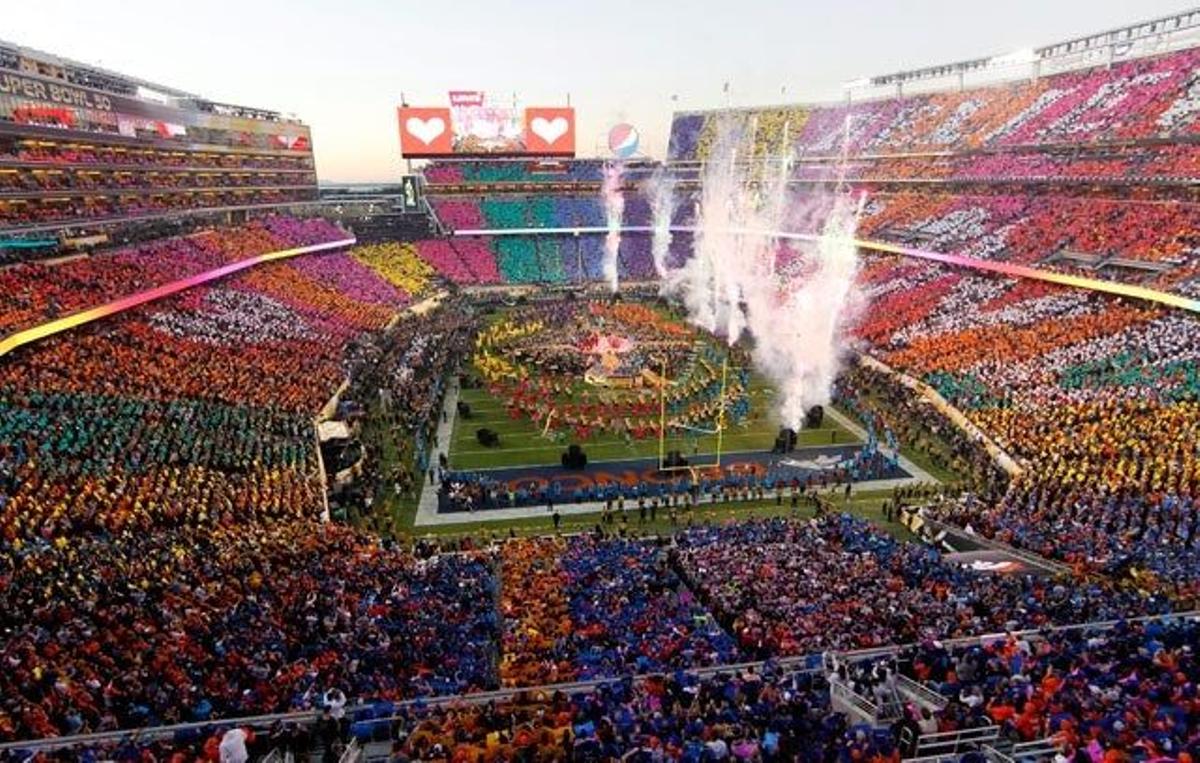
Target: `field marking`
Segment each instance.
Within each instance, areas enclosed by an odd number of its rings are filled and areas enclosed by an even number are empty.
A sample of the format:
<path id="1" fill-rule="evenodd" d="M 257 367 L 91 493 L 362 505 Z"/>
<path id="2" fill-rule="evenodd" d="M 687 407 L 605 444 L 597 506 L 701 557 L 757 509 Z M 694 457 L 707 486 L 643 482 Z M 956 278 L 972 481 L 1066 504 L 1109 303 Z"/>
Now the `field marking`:
<path id="1" fill-rule="evenodd" d="M 889 457 L 895 457 L 900 466 L 916 480 L 941 484 L 940 480 L 918 466 L 899 452 L 880 444 L 878 448 L 880 452 Z M 852 420 L 831 406 L 825 411 L 853 434 L 857 435 L 865 441 L 866 437 L 866 431 Z"/>
<path id="2" fill-rule="evenodd" d="M 477 512 L 451 512 L 444 514 L 438 513 L 437 487 L 422 479 L 422 489 L 414 519 L 414 527 L 437 525 L 479 525 L 512 519 L 548 518 L 544 505 L 509 509 L 495 509 Z M 448 386 L 443 406 L 446 421 L 439 421 L 437 433 L 439 446 L 430 457 L 435 463 L 438 452 L 448 454 L 453 444 L 453 433 L 458 422 L 457 407 L 460 392 L 457 383 L 453 381 Z M 895 487 L 938 481 L 902 455 L 897 454 L 900 465 L 912 476 L 905 478 L 870 481 L 855 483 L 854 491 L 890 490 Z M 857 442 L 797 445 L 796 451 L 809 450 L 840 445 L 860 445 L 866 441 L 866 433 L 861 427 L 831 407 L 826 410 L 841 426 L 842 430 L 857 438 Z M 564 504 L 559 506 L 560 513 L 565 516 L 600 512 L 604 506 L 603 502 L 578 504 Z M 524 468 L 546 468 L 545 464 L 515 464 L 459 470 L 481 472 Z M 654 459 L 653 453 L 648 456 L 634 455 L 615 459 L 604 459 L 590 462 L 595 464 Z M 766 452 L 761 450 L 749 451 L 723 451 L 722 456 Z M 562 448 L 561 444 L 532 450 Z M 710 467 L 712 463 L 694 464 L 698 468 Z M 696 453 L 696 457 L 716 454 Z M 754 433 L 739 433 L 749 437 Z M 624 443 L 616 442 L 612 444 L 624 446 Z"/>
<path id="3" fill-rule="evenodd" d="M 456 450 L 453 456 L 486 455 L 500 455 L 512 453 L 524 453 L 542 451 L 561 451 L 570 443 L 531 447 L 513 448 Z M 631 449 L 626 443 L 617 441 L 607 441 L 595 443 L 578 443 L 584 450 L 604 448 L 620 448 Z M 843 442 L 827 443 L 804 443 L 804 448 L 862 445 L 861 439 Z M 747 433 L 739 436 L 726 435 L 725 440 L 742 440 L 761 437 L 754 433 Z M 651 455 L 657 455 L 657 447 L 653 442 L 645 441 L 640 441 L 649 447 L 654 446 Z M 753 451 L 739 451 L 742 452 L 761 452 L 770 451 L 769 446 Z M 694 455 L 704 455 L 705 451 L 701 449 Z M 722 453 L 733 453 L 734 451 L 723 450 Z M 532 464 L 525 464 L 529 466 L 540 466 Z M 711 454 L 716 454 L 714 449 Z M 667 448 L 673 450 L 679 448 Z"/>
<path id="4" fill-rule="evenodd" d="M 451 471 L 484 472 L 507 471 L 517 469 L 540 469 L 555 468 L 557 464 L 523 464 L 469 468 L 451 468 Z M 657 453 L 642 456 L 634 455 L 624 458 L 614 458 L 593 460 L 589 459 L 588 466 L 599 464 L 619 463 L 633 461 L 657 461 Z M 797 445 L 792 453 L 809 450 L 827 449 L 831 447 L 851 447 L 862 444 L 859 442 L 850 442 L 846 443 Z M 762 449 L 750 450 L 722 451 L 722 458 L 729 456 L 762 455 L 772 451 Z M 715 462 L 690 463 L 689 466 L 701 469 L 718 466 Z M 715 456 L 715 452 L 709 453 L 701 452 L 687 458 L 709 456 Z"/>
<path id="5" fill-rule="evenodd" d="M 448 408 L 453 435 L 445 444 L 451 470 L 468 471 L 547 467 L 556 465 L 555 457 L 570 444 L 570 436 L 561 441 L 546 441 L 542 444 L 495 448 L 465 447 L 476 443 L 475 429 L 492 427 L 502 438 L 509 437 L 526 441 L 542 437 L 536 423 L 524 415 L 514 419 L 507 415 L 507 408 L 484 389 L 458 390 L 458 399 L 471 404 L 473 416 L 469 419 L 458 417 L 457 405 Z M 658 439 L 627 441 L 607 433 L 603 438 L 579 443 L 586 450 L 603 454 L 604 458 L 590 463 L 606 463 L 657 459 Z M 755 420 L 747 429 L 739 426 L 726 431 L 723 439 L 734 447 L 744 446 L 736 451 L 722 449 L 722 454 L 766 453 L 778 432 L 778 426 Z M 843 425 L 802 431 L 799 447 L 806 449 L 862 444 L 867 440 Z M 667 438 L 666 449 L 690 451 L 692 443 L 700 446 L 690 457 L 711 459 L 696 466 L 715 466 L 716 434 L 689 438 L 676 434 Z M 766 386 L 750 390 L 757 397 L 774 397 L 774 391 Z M 848 441 L 828 442 L 828 436 L 836 432 L 848 437 Z M 496 418 L 474 415 L 486 410 L 505 414 Z M 763 448 L 745 449 L 747 444 L 759 441 L 765 444 Z M 467 393 L 480 402 L 473 403 L 465 399 Z"/>
<path id="6" fill-rule="evenodd" d="M 540 434 L 540 428 L 535 430 L 532 426 L 534 422 L 526 417 L 515 419 L 507 417 L 484 418 L 473 416 L 468 419 L 461 419 L 464 426 L 460 428 L 464 431 L 468 428 L 466 424 L 475 425 L 498 425 L 502 424 L 523 425 L 535 434 Z M 814 429 L 804 429 L 800 432 L 818 432 L 843 431 L 843 427 L 823 427 Z M 777 434 L 779 429 L 773 425 L 768 431 Z M 742 429 L 741 425 L 735 425 L 726 430 L 727 432 L 733 429 Z M 658 417 L 654 417 L 656 422 Z"/>
<path id="7" fill-rule="evenodd" d="M 748 434 L 754 434 L 774 438 L 779 430 L 773 427 L 769 428 L 757 427 L 743 427 L 739 425 L 725 428 L 725 436 Z M 541 437 L 541 430 L 529 427 L 526 422 L 512 422 L 512 426 L 501 428 L 497 426 L 488 427 L 499 433 L 522 434 Z M 837 432 L 853 433 L 841 427 L 823 427 L 819 429 L 805 429 L 798 431 L 797 435 Z M 465 435 L 474 438 L 476 428 L 466 427 L 459 427 L 459 437 Z M 699 437 L 716 437 L 715 433 L 709 434 L 705 433 Z M 683 440 L 681 435 L 668 435 L 669 440 L 672 436 Z M 499 425 L 506 422 L 490 422 L 494 425 Z"/>
<path id="8" fill-rule="evenodd" d="M 456 454 L 498 454 L 526 452 L 561 448 L 570 443 L 547 442 L 547 444 L 529 447 L 511 448 L 507 447 L 461 450 L 456 451 Z M 631 443 L 621 440 L 607 438 L 603 440 L 578 442 L 581 447 L 614 447 L 635 448 L 643 446 L 657 451 L 658 443 L 657 439 L 636 440 Z M 843 445 L 860 444 L 866 441 L 853 433 L 839 429 L 811 430 L 828 433 L 845 432 L 851 439 L 838 442 L 811 442 L 812 438 L 797 438 L 808 445 Z M 725 432 L 724 440 L 769 439 L 773 445 L 775 435 L 758 432 Z M 667 438 L 665 445 L 699 443 L 703 443 L 703 447 L 709 447 L 709 443 L 716 440 L 716 435 L 706 435 L 690 441 L 682 438 Z M 475 440 L 472 433 L 468 439 Z M 535 433 L 526 436 L 537 437 Z M 826 436 L 821 440 L 829 440 Z"/>

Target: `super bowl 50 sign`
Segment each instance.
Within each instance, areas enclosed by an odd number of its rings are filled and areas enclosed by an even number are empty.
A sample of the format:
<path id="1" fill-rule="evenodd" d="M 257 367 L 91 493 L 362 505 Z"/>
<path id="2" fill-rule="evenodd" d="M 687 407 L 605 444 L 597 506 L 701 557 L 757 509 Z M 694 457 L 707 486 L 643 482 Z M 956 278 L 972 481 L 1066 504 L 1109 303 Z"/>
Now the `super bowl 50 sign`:
<path id="1" fill-rule="evenodd" d="M 573 157 L 575 153 L 575 113 L 571 107 L 529 107 L 522 110 L 479 104 L 432 108 L 403 106 L 398 109 L 399 127 L 402 154 L 407 158 L 425 158 L 445 156 L 518 156 L 525 155 Z"/>

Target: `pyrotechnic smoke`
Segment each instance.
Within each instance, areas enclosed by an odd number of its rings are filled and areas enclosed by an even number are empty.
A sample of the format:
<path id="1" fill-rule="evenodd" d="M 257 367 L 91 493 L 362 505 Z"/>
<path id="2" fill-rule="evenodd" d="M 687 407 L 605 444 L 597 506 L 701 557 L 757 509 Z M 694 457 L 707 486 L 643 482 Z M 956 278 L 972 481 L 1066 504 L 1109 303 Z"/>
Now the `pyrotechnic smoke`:
<path id="1" fill-rule="evenodd" d="M 603 274 L 613 292 L 617 292 L 619 287 L 619 274 L 618 261 L 624 205 L 624 196 L 621 189 L 621 181 L 624 168 L 622 162 L 613 162 L 605 165 L 602 187 L 602 193 L 606 215 L 607 229 L 604 254 L 602 265 Z"/>
<path id="2" fill-rule="evenodd" d="M 862 202 L 842 193 L 797 195 L 786 186 L 789 156 L 765 158 L 761 168 L 737 160 L 740 155 L 752 157 L 752 128 L 747 134 L 736 124 L 727 124 L 720 131 L 703 174 L 693 257 L 681 268 L 667 272 L 667 291 L 681 298 L 693 323 L 725 337 L 731 345 L 747 331 L 754 340 L 753 360 L 757 368 L 772 381 L 778 392 L 779 415 L 782 425 L 799 429 L 807 408 L 830 401 L 831 387 L 840 365 L 844 328 L 854 301 L 853 284 L 858 264 L 853 239 Z M 772 231 L 795 231 L 798 224 L 819 235 L 815 243 L 784 242 L 768 233 Z"/>
<path id="3" fill-rule="evenodd" d="M 667 277 L 667 257 L 672 240 L 670 228 L 676 204 L 674 178 L 661 166 L 656 169 L 643 190 L 649 199 L 652 215 L 652 233 L 651 252 L 656 273 L 661 280 Z"/>

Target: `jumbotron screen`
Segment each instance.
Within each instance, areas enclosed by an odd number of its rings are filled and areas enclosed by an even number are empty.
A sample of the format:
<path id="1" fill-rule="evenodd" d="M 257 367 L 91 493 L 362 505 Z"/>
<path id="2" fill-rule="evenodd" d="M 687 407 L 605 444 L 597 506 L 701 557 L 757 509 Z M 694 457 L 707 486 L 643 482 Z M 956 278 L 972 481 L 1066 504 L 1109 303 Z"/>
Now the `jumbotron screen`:
<path id="1" fill-rule="evenodd" d="M 420 107 L 402 106 L 398 108 L 399 128 L 402 155 L 407 158 L 494 156 L 538 156 L 575 157 L 575 115 L 572 107 L 531 107 L 521 108 L 486 104 L 481 95 L 471 98 L 452 94 L 451 107 Z"/>

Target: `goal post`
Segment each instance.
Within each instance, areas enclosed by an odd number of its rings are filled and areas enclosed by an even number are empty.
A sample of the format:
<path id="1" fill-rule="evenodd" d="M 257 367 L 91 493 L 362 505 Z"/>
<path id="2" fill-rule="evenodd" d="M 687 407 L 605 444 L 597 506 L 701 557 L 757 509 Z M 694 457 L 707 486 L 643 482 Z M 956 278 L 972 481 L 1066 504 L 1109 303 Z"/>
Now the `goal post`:
<path id="1" fill-rule="evenodd" d="M 669 383 L 665 358 L 660 360 L 659 389 L 659 399 L 660 405 L 658 435 L 659 442 L 658 455 L 658 470 L 664 472 L 690 472 L 693 482 L 697 482 L 697 475 L 700 470 L 720 467 L 722 462 L 724 431 L 727 425 L 729 359 L 727 354 L 722 362 L 721 379 L 715 428 L 710 430 L 681 426 L 676 428 L 690 430 L 702 435 L 716 435 L 716 445 L 713 462 L 701 464 L 675 465 L 667 465 L 667 436 L 668 426 L 666 402 L 666 389 Z"/>

